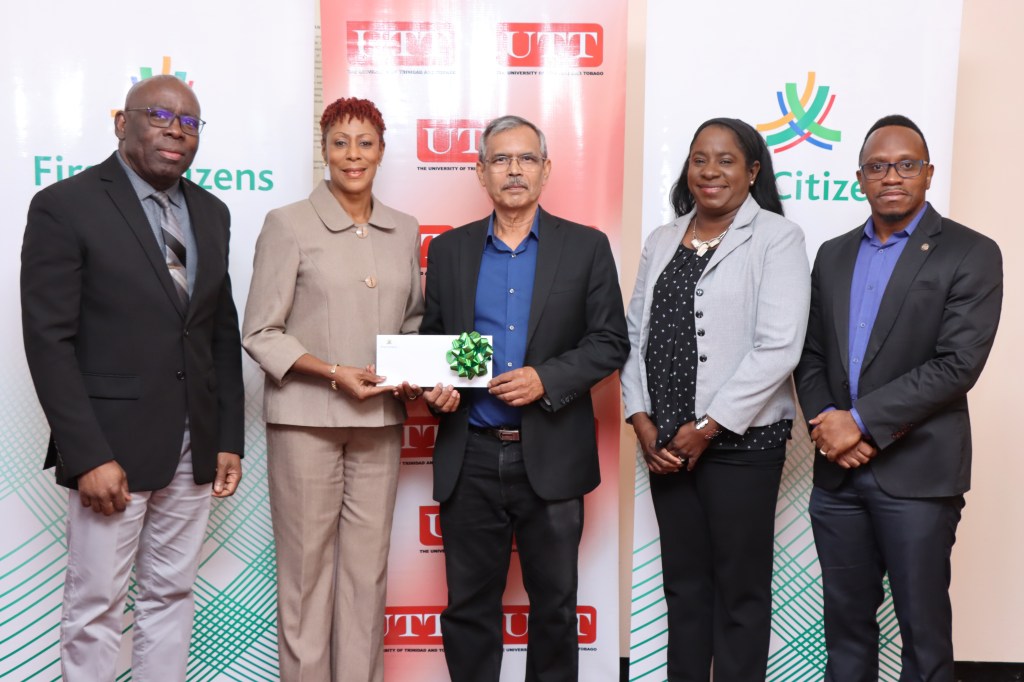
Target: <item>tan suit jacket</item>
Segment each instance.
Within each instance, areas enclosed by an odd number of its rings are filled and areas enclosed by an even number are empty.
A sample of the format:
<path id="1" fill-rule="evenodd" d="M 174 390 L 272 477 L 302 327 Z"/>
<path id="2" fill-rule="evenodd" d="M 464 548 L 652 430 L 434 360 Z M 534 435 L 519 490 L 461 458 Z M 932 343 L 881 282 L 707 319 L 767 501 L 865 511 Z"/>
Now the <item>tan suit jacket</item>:
<path id="1" fill-rule="evenodd" d="M 330 363 L 360 367 L 375 362 L 376 334 L 416 333 L 422 316 L 423 304 L 419 265 L 419 233 L 417 219 L 388 207 L 375 198 L 369 230 L 360 237 L 354 223 L 323 182 L 315 188 L 309 198 L 269 212 L 256 245 L 252 278 L 243 324 L 243 347 L 265 372 L 264 418 L 268 423 L 322 427 L 382 426 L 400 423 L 405 419 L 404 406 L 388 394 L 358 402 L 341 392 L 332 392 L 322 379 L 287 371 L 305 352 Z"/>

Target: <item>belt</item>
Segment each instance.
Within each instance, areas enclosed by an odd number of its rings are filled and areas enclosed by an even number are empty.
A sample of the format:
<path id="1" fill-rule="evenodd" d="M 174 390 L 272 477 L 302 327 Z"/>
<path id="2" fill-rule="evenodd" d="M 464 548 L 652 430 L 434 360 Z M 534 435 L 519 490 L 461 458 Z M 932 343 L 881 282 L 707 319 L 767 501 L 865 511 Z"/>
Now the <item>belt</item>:
<path id="1" fill-rule="evenodd" d="M 473 425 L 469 425 L 469 429 L 474 432 L 490 436 L 500 441 L 513 442 L 519 442 L 521 439 L 521 432 L 519 428 L 496 427 L 481 427 Z"/>

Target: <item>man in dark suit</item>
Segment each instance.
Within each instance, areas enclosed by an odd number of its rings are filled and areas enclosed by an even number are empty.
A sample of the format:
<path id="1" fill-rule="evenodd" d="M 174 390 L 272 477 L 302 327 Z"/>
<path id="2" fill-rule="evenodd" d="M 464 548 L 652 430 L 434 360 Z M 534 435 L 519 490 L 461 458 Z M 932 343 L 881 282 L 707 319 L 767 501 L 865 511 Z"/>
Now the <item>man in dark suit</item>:
<path id="1" fill-rule="evenodd" d="M 970 479 L 971 439 L 967 394 L 983 370 L 997 329 L 1002 295 L 1001 253 L 994 241 L 938 214 L 924 199 L 933 171 L 923 134 L 910 119 L 896 115 L 880 119 L 869 131 L 861 151 L 858 178 L 872 211 L 866 224 L 821 245 L 812 273 L 812 302 L 804 353 L 796 371 L 797 391 L 817 449 L 810 513 L 822 573 L 827 653 L 826 679 L 840 682 L 878 680 L 878 628 L 876 612 L 883 599 L 882 575 L 888 573 L 902 640 L 902 680 L 953 680 L 952 617 L 949 596 L 950 556 Z"/>
<path id="2" fill-rule="evenodd" d="M 103 163 L 39 192 L 31 202 L 22 251 L 21 296 L 25 349 L 36 392 L 52 431 L 45 466 L 56 467 L 56 481 L 70 489 L 67 525 L 68 557 L 61 632 L 61 657 L 64 680 L 113 680 L 132 563 L 137 583 L 133 640 L 133 680 L 184 680 L 194 607 L 191 593 L 212 497 L 231 496 L 240 480 L 243 437 L 243 392 L 239 333 L 228 273 L 229 212 L 223 203 L 182 176 L 194 158 L 203 124 L 197 99 L 189 87 L 174 76 L 157 76 L 133 85 L 114 121 L 119 150 Z"/>
<path id="3" fill-rule="evenodd" d="M 434 410 L 442 414 L 434 452 L 434 498 L 439 501 L 449 599 L 440 620 L 447 664 L 454 682 L 498 681 L 502 654 L 502 599 L 514 535 L 530 604 L 527 680 L 575 680 L 579 674 L 576 605 L 578 547 L 583 527 L 583 495 L 598 486 L 600 475 L 590 387 L 622 366 L 629 347 L 615 264 L 607 238 L 599 231 L 547 214 L 538 201 L 551 169 L 543 133 L 527 120 L 509 115 L 490 122 L 482 136 L 476 175 L 495 206 L 492 215 L 433 239 L 429 249 L 422 334 L 456 334 L 474 330 L 494 336 L 494 376 L 487 389 L 457 390 L 439 385 L 424 395 Z"/>

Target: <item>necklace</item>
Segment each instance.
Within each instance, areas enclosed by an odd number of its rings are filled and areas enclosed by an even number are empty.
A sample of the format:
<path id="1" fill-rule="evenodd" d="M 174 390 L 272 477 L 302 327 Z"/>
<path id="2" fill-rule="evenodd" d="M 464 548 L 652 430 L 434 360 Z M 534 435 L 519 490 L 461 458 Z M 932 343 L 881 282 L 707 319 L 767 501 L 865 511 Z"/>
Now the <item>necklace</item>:
<path id="1" fill-rule="evenodd" d="M 701 257 L 705 255 L 709 249 L 713 249 L 719 245 L 729 229 L 728 227 L 720 234 L 708 240 L 704 241 L 700 240 L 697 235 L 697 218 L 695 214 L 692 225 L 693 237 L 690 244 L 695 248 L 697 256 Z"/>

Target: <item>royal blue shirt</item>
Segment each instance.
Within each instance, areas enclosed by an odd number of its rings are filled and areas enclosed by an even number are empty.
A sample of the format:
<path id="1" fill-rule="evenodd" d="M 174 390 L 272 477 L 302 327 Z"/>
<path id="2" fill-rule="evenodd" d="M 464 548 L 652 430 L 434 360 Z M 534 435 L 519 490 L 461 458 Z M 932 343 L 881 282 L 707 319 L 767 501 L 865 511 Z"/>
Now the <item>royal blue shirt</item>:
<path id="1" fill-rule="evenodd" d="M 530 232 L 514 250 L 494 235 L 494 213 L 490 219 L 477 283 L 474 330 L 484 335 L 492 335 L 494 348 L 493 365 L 495 375 L 522 367 L 525 357 L 528 326 L 539 242 L 539 210 L 534 218 Z M 480 427 L 518 427 L 521 422 L 520 408 L 512 407 L 488 393 L 487 389 L 474 389 L 469 418 L 470 424 Z"/>
<path id="2" fill-rule="evenodd" d="M 886 287 L 897 263 L 911 235 L 917 227 L 927 207 L 927 202 L 905 229 L 890 236 L 887 242 L 882 243 L 875 232 L 873 219 L 869 218 L 864 228 L 851 283 L 848 343 L 848 370 L 851 402 L 855 405 L 858 396 L 860 373 L 868 343 Z M 870 435 L 854 405 L 850 412 L 863 434 Z"/>

